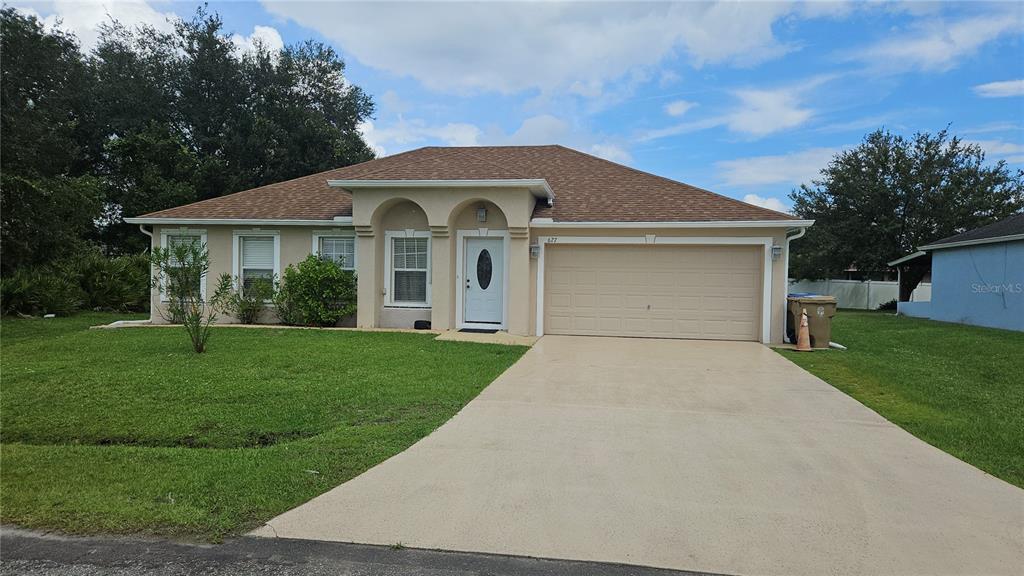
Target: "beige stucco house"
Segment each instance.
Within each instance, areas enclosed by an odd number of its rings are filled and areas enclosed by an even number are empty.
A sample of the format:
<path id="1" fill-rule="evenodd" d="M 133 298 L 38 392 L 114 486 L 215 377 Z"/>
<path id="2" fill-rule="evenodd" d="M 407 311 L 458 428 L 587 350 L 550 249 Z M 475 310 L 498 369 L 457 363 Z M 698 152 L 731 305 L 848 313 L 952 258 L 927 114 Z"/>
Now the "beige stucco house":
<path id="1" fill-rule="evenodd" d="M 152 237 L 154 247 L 195 238 L 207 244 L 211 263 L 208 284 L 225 271 L 241 279 L 278 276 L 285 267 L 316 252 L 356 271 L 358 280 L 357 326 L 411 328 L 417 320 L 428 320 L 435 330 L 496 329 L 519 335 L 565 334 L 746 340 L 769 342 L 782 341 L 789 242 L 812 223 L 559 146 L 513 147 L 425 148 L 128 219 Z M 153 321 L 159 321 L 160 293 L 153 291 Z"/>

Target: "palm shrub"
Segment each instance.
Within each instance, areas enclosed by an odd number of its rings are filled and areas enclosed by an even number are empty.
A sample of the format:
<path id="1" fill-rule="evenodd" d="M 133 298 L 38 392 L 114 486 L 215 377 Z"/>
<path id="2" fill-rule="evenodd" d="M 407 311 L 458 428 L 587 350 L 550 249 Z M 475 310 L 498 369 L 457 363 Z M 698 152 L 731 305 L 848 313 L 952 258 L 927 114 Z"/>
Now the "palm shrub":
<path id="1" fill-rule="evenodd" d="M 201 290 L 202 280 L 209 270 L 209 256 L 205 243 L 196 242 L 175 244 L 165 248 L 154 248 L 150 257 L 153 272 L 152 285 L 163 292 L 167 299 L 166 309 L 158 309 L 161 316 L 169 322 L 182 324 L 190 339 L 193 349 L 197 353 L 203 353 L 211 333 L 211 326 L 217 317 L 212 308 L 208 311 Z"/>
<path id="2" fill-rule="evenodd" d="M 334 326 L 342 319 L 355 313 L 356 309 L 356 278 L 354 273 L 343 269 L 334 261 L 311 255 L 297 265 L 289 265 L 284 272 L 274 300 L 278 316 L 282 323 L 294 325 L 319 326 Z"/>
<path id="3" fill-rule="evenodd" d="M 136 311 L 148 309 L 150 290 L 150 257 L 144 254 L 128 255 L 111 258 L 106 257 L 98 251 L 88 251 L 62 267 L 68 275 L 77 280 L 85 296 L 84 307 L 96 310 Z"/>
<path id="4" fill-rule="evenodd" d="M 48 268 L 27 268 L 18 270 L 0 280 L 0 307 L 4 313 L 69 315 L 79 309 L 85 299 L 85 295 L 75 279 L 59 272 Z"/>
<path id="5" fill-rule="evenodd" d="M 275 293 L 273 284 L 264 280 L 256 280 L 243 290 L 238 289 L 241 285 L 241 280 L 224 272 L 219 278 L 217 288 L 211 301 L 212 306 L 218 311 L 233 317 L 243 324 L 253 324 L 257 323 L 261 314 L 266 308 L 267 302 L 273 299 Z"/>

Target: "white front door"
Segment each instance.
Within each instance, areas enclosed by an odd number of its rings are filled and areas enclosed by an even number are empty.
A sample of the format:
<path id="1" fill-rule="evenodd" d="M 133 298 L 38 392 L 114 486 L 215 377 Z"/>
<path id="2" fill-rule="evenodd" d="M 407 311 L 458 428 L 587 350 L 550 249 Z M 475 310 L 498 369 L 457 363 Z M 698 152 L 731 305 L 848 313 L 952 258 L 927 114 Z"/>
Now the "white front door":
<path id="1" fill-rule="evenodd" d="M 463 277 L 464 303 L 463 322 L 467 324 L 488 324 L 501 325 L 503 318 L 504 268 L 503 238 L 497 237 L 466 237 Z"/>

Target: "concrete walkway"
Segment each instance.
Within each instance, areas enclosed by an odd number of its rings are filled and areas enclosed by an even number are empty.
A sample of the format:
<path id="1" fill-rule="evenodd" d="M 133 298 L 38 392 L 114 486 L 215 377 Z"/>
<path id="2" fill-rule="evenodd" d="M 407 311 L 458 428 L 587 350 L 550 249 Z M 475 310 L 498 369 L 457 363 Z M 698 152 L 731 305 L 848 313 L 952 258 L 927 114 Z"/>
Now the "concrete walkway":
<path id="1" fill-rule="evenodd" d="M 262 535 L 613 562 L 732 574 L 1017 574 L 1024 563 L 1024 491 L 992 477 L 920 441 L 760 344 L 715 342 L 547 336 L 448 423 L 410 449 L 345 484 L 271 521 L 255 534 Z"/>

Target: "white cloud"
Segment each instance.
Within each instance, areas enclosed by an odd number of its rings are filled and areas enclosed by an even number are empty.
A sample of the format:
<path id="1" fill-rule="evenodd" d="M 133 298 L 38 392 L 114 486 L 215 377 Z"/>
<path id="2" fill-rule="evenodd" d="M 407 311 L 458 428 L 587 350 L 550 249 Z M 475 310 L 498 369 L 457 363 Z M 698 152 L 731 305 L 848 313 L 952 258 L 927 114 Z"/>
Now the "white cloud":
<path id="1" fill-rule="evenodd" d="M 632 161 L 632 155 L 623 147 L 615 144 L 605 143 L 600 144 L 595 144 L 590 147 L 590 153 L 605 159 L 622 164 L 626 164 Z"/>
<path id="2" fill-rule="evenodd" d="M 173 22 L 179 18 L 172 12 L 159 12 L 143 1 L 116 0 L 58 0 L 49 2 L 27 3 L 25 8 L 19 8 L 22 12 L 36 15 L 48 29 L 59 25 L 60 29 L 74 33 L 79 40 L 83 52 L 87 52 L 98 44 L 100 27 L 115 20 L 130 28 L 142 25 L 149 25 L 162 32 L 169 32 L 173 30 Z"/>
<path id="3" fill-rule="evenodd" d="M 255 52 L 257 44 L 261 44 L 274 55 L 284 48 L 284 42 L 280 34 L 275 28 L 267 26 L 255 25 L 252 34 L 248 36 L 243 36 L 237 33 L 231 36 L 231 41 L 241 53 Z"/>
<path id="4" fill-rule="evenodd" d="M 684 100 L 676 100 L 665 105 L 664 109 L 668 115 L 676 117 L 682 116 L 690 109 L 697 105 L 696 103 Z"/>
<path id="5" fill-rule="evenodd" d="M 984 14 L 952 22 L 939 18 L 925 20 L 915 24 L 913 32 L 888 34 L 885 40 L 846 55 L 846 59 L 864 62 L 871 68 L 879 71 L 896 72 L 906 70 L 944 71 L 954 68 L 961 59 L 975 54 L 982 46 L 1003 36 L 1024 31 L 1024 21 L 1017 6 L 1010 4 L 1008 9 L 994 10 Z"/>
<path id="6" fill-rule="evenodd" d="M 814 115 L 814 111 L 802 106 L 799 91 L 791 89 L 780 90 L 742 90 L 735 93 L 742 104 L 725 119 L 730 130 L 758 136 L 762 136 L 801 125 Z"/>
<path id="7" fill-rule="evenodd" d="M 477 126 L 467 123 L 450 123 L 431 125 L 420 119 L 406 120 L 400 116 L 397 122 L 379 128 L 372 120 L 361 123 L 358 128 L 367 144 L 380 156 L 386 155 L 428 144 L 435 143 L 451 146 L 472 146 L 477 145 L 482 132 Z"/>
<path id="8" fill-rule="evenodd" d="M 1024 79 L 999 81 L 973 86 L 974 92 L 980 96 L 989 98 L 1019 96 L 1024 95 Z"/>
<path id="9" fill-rule="evenodd" d="M 999 140 L 975 140 L 966 142 L 980 146 L 985 152 L 988 160 L 996 160 L 1003 159 L 1010 163 L 1017 164 L 1024 163 L 1024 143 Z"/>
<path id="10" fill-rule="evenodd" d="M 1017 132 L 1022 130 L 1021 124 L 1014 122 L 993 122 L 959 130 L 959 134 L 981 134 L 988 133 L 1011 132 Z"/>
<path id="11" fill-rule="evenodd" d="M 775 185 L 796 185 L 810 182 L 819 176 L 819 171 L 841 150 L 837 148 L 818 147 L 788 154 L 757 156 L 716 162 L 715 166 L 725 185 L 740 187 Z"/>
<path id="12" fill-rule="evenodd" d="M 769 209 L 781 212 L 788 212 L 789 208 L 780 199 L 773 197 L 763 197 L 756 194 L 748 194 L 743 197 L 744 202 Z"/>
<path id="13" fill-rule="evenodd" d="M 273 15 L 285 18 L 323 34 L 365 65 L 415 79 L 434 90 L 452 93 L 491 91 L 510 93 L 536 88 L 544 92 L 566 91 L 588 97 L 600 94 L 603 85 L 636 69 L 654 69 L 661 61 L 681 56 L 697 67 L 710 63 L 748 64 L 777 57 L 793 48 L 775 38 L 772 26 L 784 17 L 810 17 L 818 14 L 802 11 L 799 5 L 780 3 L 634 3 L 619 2 L 511 3 L 414 2 L 401 4 L 360 2 L 333 3 L 264 1 L 264 6 Z"/>
<path id="14" fill-rule="evenodd" d="M 759 137 L 800 126 L 812 118 L 816 111 L 803 104 L 808 92 L 835 77 L 831 76 L 819 76 L 807 80 L 798 84 L 774 89 L 746 89 L 734 90 L 732 94 L 736 100 L 735 106 L 725 113 L 644 132 L 636 139 L 642 142 L 724 126 L 733 132 Z"/>

